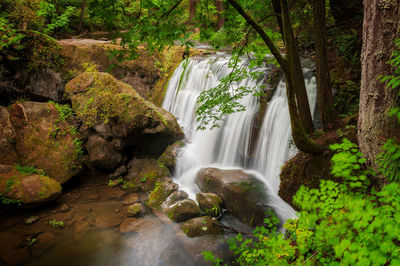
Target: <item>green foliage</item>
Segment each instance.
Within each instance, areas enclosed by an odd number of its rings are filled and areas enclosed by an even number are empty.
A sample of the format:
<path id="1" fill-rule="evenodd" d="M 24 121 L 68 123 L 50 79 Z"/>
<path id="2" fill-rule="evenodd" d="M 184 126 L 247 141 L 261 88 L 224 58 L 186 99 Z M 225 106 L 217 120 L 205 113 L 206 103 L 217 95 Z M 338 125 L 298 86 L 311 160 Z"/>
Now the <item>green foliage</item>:
<path id="1" fill-rule="evenodd" d="M 57 221 L 56 219 L 52 218 L 49 222 L 48 220 L 48 224 L 54 227 L 56 227 L 63 228 L 65 225 L 63 221 Z"/>
<path id="2" fill-rule="evenodd" d="M 31 246 L 37 242 L 37 239 L 32 237 L 30 238 L 28 238 L 27 241 L 28 246 Z"/>
<path id="3" fill-rule="evenodd" d="M 368 187 L 369 183 L 367 176 L 369 173 L 368 171 L 363 169 L 363 165 L 365 164 L 366 160 L 358 150 L 357 145 L 344 138 L 342 143 L 333 144 L 329 148 L 337 153 L 332 157 L 332 175 L 339 178 L 343 178 L 345 183 L 352 189 L 362 189 L 364 190 Z"/>
<path id="4" fill-rule="evenodd" d="M 360 85 L 350 80 L 343 83 L 333 80 L 333 87 L 337 87 L 338 91 L 337 95 L 335 95 L 335 101 L 334 105 L 339 114 L 343 117 L 347 117 L 358 113 L 359 99 L 360 89 Z"/>
<path id="5" fill-rule="evenodd" d="M 336 28 L 332 28 L 334 29 L 331 29 L 330 35 L 335 35 L 335 41 L 334 43 L 339 53 L 339 55 L 343 57 L 349 64 L 354 65 L 358 63 L 359 62 L 360 54 L 358 49 L 359 45 L 359 39 L 357 31 L 353 29 L 348 31 L 349 32 L 341 32 L 341 29 Z M 332 32 L 332 31 L 336 31 L 337 32 Z"/>
<path id="6" fill-rule="evenodd" d="M 19 200 L 14 200 L 7 197 L 4 193 L 0 193 L 0 200 L 3 205 L 5 205 L 16 204 L 20 206 L 21 205 L 21 201 Z"/>
<path id="7" fill-rule="evenodd" d="M 117 178 L 119 179 L 109 180 L 108 185 L 110 187 L 116 187 L 123 184 L 124 182 L 123 178 Z"/>
<path id="8" fill-rule="evenodd" d="M 32 166 L 24 166 L 17 164 L 15 166 L 17 171 L 22 174 L 31 175 L 37 174 L 41 175 L 45 175 L 45 173 L 41 170 L 39 170 Z"/>
<path id="9" fill-rule="evenodd" d="M 63 14 L 59 15 L 58 16 L 55 4 L 51 3 L 48 1 L 42 0 L 40 3 L 40 8 L 37 13 L 38 15 L 44 17 L 50 22 L 44 27 L 43 32 L 46 34 L 52 33 L 56 29 L 60 30 L 61 29 L 65 28 L 69 23 L 70 22 L 70 18 L 73 14 L 74 13 L 76 8 L 72 6 L 68 6 Z"/>

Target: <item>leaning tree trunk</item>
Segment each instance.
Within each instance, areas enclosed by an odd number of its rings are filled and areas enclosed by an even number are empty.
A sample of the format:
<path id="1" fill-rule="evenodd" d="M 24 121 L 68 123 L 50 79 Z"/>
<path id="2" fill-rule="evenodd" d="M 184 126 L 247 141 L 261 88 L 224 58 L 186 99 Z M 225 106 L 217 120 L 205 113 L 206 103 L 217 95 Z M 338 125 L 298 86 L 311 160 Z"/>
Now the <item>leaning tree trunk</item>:
<path id="1" fill-rule="evenodd" d="M 326 18 L 326 0 L 313 0 L 314 33 L 315 39 L 316 61 L 316 67 L 318 91 L 317 95 L 318 99 L 318 108 L 324 130 L 327 130 L 335 128 L 337 123 L 338 117 L 337 113 L 333 104 L 332 90 L 329 72 L 327 50 Z"/>
<path id="2" fill-rule="evenodd" d="M 192 23 L 193 23 L 193 21 L 196 16 L 196 9 L 198 1 L 199 0 L 190 0 L 189 3 L 189 21 L 187 22 Z"/>
<path id="3" fill-rule="evenodd" d="M 370 164 L 376 169 L 376 157 L 385 141 L 389 138 L 395 135 L 400 136 L 400 128 L 394 119 L 388 118 L 388 111 L 396 104 L 397 96 L 395 92 L 383 84 L 379 79 L 379 75 L 387 75 L 392 73 L 392 68 L 387 62 L 390 58 L 394 48 L 394 41 L 399 35 L 400 13 L 400 5 L 398 0 L 364 0 L 363 44 L 361 58 L 362 69 L 360 99 L 358 129 L 358 139 L 360 148 Z"/>

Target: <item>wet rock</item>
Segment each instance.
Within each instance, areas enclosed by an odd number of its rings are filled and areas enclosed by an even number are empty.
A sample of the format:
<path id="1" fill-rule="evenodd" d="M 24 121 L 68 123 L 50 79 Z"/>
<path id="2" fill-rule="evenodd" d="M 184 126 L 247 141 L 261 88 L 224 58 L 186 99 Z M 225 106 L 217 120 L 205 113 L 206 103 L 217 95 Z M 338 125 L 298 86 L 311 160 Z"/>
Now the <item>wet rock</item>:
<path id="1" fill-rule="evenodd" d="M 46 101 L 50 100 L 58 102 L 66 99 L 63 98 L 64 94 L 65 82 L 59 73 L 57 73 L 50 69 L 47 69 L 42 71 L 31 74 L 29 82 L 26 87 L 28 91 L 32 98 L 40 100 L 46 100 Z"/>
<path id="2" fill-rule="evenodd" d="M 199 193 L 196 195 L 196 199 L 199 204 L 200 209 L 207 214 L 214 217 L 218 217 L 221 213 L 221 206 L 223 201 L 222 200 L 219 196 L 213 193 Z"/>
<path id="3" fill-rule="evenodd" d="M 172 182 L 171 180 L 167 179 L 167 180 L 157 184 L 154 190 L 150 193 L 148 202 L 148 206 L 155 209 L 160 209 L 160 206 L 163 201 L 172 193 L 178 189 L 178 185 Z"/>
<path id="4" fill-rule="evenodd" d="M 156 160 L 151 158 L 135 158 L 130 161 L 128 166 L 129 172 L 125 177 L 125 181 L 127 181 L 127 187 L 138 188 L 146 192 L 152 191 L 155 187 L 156 183 L 169 176 L 170 174 L 167 167 L 158 164 Z"/>
<path id="5" fill-rule="evenodd" d="M 36 257 L 40 257 L 56 243 L 56 238 L 54 234 L 47 232 L 41 234 L 37 237 L 37 241 L 30 247 L 33 256 Z"/>
<path id="6" fill-rule="evenodd" d="M 89 231 L 90 227 L 90 223 L 86 220 L 86 217 L 79 217 L 75 224 L 74 229 L 74 238 L 77 240 L 81 239 L 84 234 L 88 231 Z"/>
<path id="7" fill-rule="evenodd" d="M 4 248 L 0 249 L 0 256 L 3 261 L 8 265 L 12 266 L 17 265 L 21 265 L 25 264 L 30 260 L 30 256 L 29 249 L 26 247 L 17 249 L 12 249 Z"/>
<path id="8" fill-rule="evenodd" d="M 61 212 L 67 212 L 71 209 L 70 208 L 68 205 L 64 204 L 63 204 L 60 209 Z"/>
<path id="9" fill-rule="evenodd" d="M 175 141 L 183 138 L 183 133 L 176 120 L 172 115 L 165 110 L 157 107 L 151 103 L 143 99 L 132 87 L 125 83 L 117 80 L 112 75 L 105 73 L 98 72 L 94 73 L 83 73 L 66 84 L 66 92 L 72 103 L 73 108 L 83 122 L 90 127 L 94 128 L 99 134 L 105 138 L 118 138 L 122 140 L 125 146 L 135 146 L 136 150 L 144 151 L 148 154 L 161 154 L 165 149 L 169 145 Z"/>
<path id="10" fill-rule="evenodd" d="M 143 219 L 135 218 L 127 218 L 122 221 L 122 222 L 120 226 L 120 232 L 122 233 L 139 232 L 152 230 L 157 227 L 161 224 L 159 221 Z"/>
<path id="11" fill-rule="evenodd" d="M 0 160 L 0 164 L 9 165 L 13 165 L 19 161 L 15 148 L 16 134 L 15 130 L 11 123 L 9 114 L 6 107 L 0 106 L 0 155 L 1 153 Z"/>
<path id="12" fill-rule="evenodd" d="M 78 173 L 82 167 L 81 159 L 82 149 L 75 136 L 74 123 L 70 123 L 64 118 L 60 118 L 60 113 L 54 103 L 23 102 L 21 103 L 15 103 L 9 108 L 10 112 L 11 121 L 16 131 L 16 150 L 22 165 L 26 165 L 33 166 L 44 171 L 47 175 L 62 184 Z"/>
<path id="13" fill-rule="evenodd" d="M 118 179 L 116 178 L 120 177 L 124 175 L 128 172 L 128 168 L 124 165 L 121 165 L 121 166 L 117 168 L 113 174 L 109 175 L 109 178 L 112 179 Z"/>
<path id="14" fill-rule="evenodd" d="M 90 163 L 96 167 L 101 169 L 112 170 L 116 169 L 123 161 L 123 156 L 121 152 L 114 148 L 112 144 L 108 142 L 103 138 L 99 135 L 95 134 L 90 135 L 87 144 L 86 142 L 86 147 L 89 155 L 89 159 Z"/>
<path id="15" fill-rule="evenodd" d="M 202 192 L 214 193 L 221 197 L 227 210 L 234 214 L 239 219 L 243 222 L 252 226 L 262 225 L 266 212 L 273 212 L 272 208 L 268 206 L 268 197 L 264 183 L 255 178 L 255 177 L 240 170 L 222 170 L 214 168 L 205 168 L 199 172 L 196 179 L 196 183 Z"/>
<path id="16" fill-rule="evenodd" d="M 101 216 L 96 218 L 95 223 L 94 225 L 99 228 L 108 228 L 117 226 L 121 224 L 122 219 L 120 218 L 113 217 L 108 215 L 109 216 Z"/>
<path id="17" fill-rule="evenodd" d="M 119 200 L 123 198 L 126 192 L 120 188 L 118 187 L 107 187 L 103 189 L 102 189 L 99 191 L 96 192 L 101 193 L 101 199 L 104 200 Z"/>
<path id="18" fill-rule="evenodd" d="M 14 166 L 10 172 L 6 173 L 0 174 L 0 192 L 8 198 L 8 199 L 16 201 L 26 206 L 36 205 L 51 201 L 56 199 L 61 193 L 61 188 L 60 184 L 53 179 L 43 175 L 37 174 L 27 174 L 18 172 Z"/>
<path id="19" fill-rule="evenodd" d="M 190 199 L 184 199 L 169 207 L 165 210 L 167 215 L 173 220 L 176 222 L 182 222 L 198 216 L 200 216 L 200 209 L 194 201 Z"/>
<path id="20" fill-rule="evenodd" d="M 184 191 L 178 190 L 180 191 L 175 191 L 170 195 L 167 198 L 162 204 L 161 206 L 163 210 L 165 210 L 175 204 L 179 201 L 183 200 L 188 198 L 188 194 Z"/>
<path id="21" fill-rule="evenodd" d="M 223 229 L 218 222 L 218 221 L 209 216 L 202 216 L 204 217 L 200 217 L 194 218 L 182 223 L 181 226 L 182 231 L 186 233 L 189 237 L 196 237 L 206 235 L 218 235 L 223 233 Z"/>
<path id="22" fill-rule="evenodd" d="M 30 225 L 37 222 L 39 220 L 39 216 L 33 216 L 29 217 L 29 218 L 25 220 L 25 224 Z"/>
<path id="23" fill-rule="evenodd" d="M 178 154 L 179 149 L 183 147 L 184 146 L 184 142 L 179 140 L 167 147 L 167 148 L 162 155 L 158 158 L 158 162 L 163 165 L 169 168 L 169 169 L 172 173 L 174 170 L 175 165 L 176 161 L 176 158 Z"/>
<path id="24" fill-rule="evenodd" d="M 25 246 L 26 245 L 26 241 L 21 235 L 7 231 L 2 231 L 4 232 L 0 232 L 0 246 L 2 247 L 1 249 L 21 248 Z"/>
<path id="25" fill-rule="evenodd" d="M 139 202 L 140 198 L 139 200 L 139 195 L 135 193 L 131 193 L 129 194 L 123 198 L 123 204 L 125 205 L 129 205 Z"/>
<path id="26" fill-rule="evenodd" d="M 130 217 L 134 217 L 139 216 L 144 213 L 144 206 L 140 203 L 136 203 L 130 206 L 129 207 L 127 211 L 127 216 Z"/>

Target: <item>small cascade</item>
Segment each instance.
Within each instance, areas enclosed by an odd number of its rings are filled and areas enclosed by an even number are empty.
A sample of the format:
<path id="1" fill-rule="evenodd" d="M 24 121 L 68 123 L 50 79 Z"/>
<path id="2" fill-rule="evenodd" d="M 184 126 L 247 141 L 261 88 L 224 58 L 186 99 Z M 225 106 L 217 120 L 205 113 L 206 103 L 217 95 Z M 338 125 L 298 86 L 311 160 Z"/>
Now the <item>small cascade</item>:
<path id="1" fill-rule="evenodd" d="M 251 138 L 252 123 L 259 107 L 259 103 L 256 97 L 249 95 L 241 99 L 241 104 L 247 107 L 245 111 L 230 115 L 221 123 L 221 127 L 210 130 L 198 130 L 195 115 L 197 104 L 197 98 L 202 91 L 215 87 L 219 84 L 219 80 L 229 74 L 231 70 L 228 66 L 230 55 L 219 54 L 206 58 L 191 58 L 183 62 L 176 70 L 169 83 L 163 107 L 176 117 L 186 136 L 187 143 L 181 150 L 177 159 L 176 166 L 175 180 L 193 199 L 199 190 L 195 184 L 195 179 L 198 171 L 205 167 L 216 167 L 222 169 L 244 169 L 266 183 L 271 198 L 269 203 L 275 210 L 281 220 L 296 216 L 294 210 L 277 196 L 279 185 L 279 178 L 280 168 L 286 160 L 295 154 L 296 150 L 288 145 L 291 134 L 285 84 L 282 80 L 269 104 L 257 142 L 257 148 L 254 156 L 249 160 L 249 147 Z M 307 82 L 307 87 L 311 108 L 315 109 L 315 98 L 316 91 L 315 78 L 311 77 Z M 232 85 L 232 93 L 241 86 L 254 87 L 261 85 L 264 79 L 254 80 L 250 78 Z M 266 68 L 258 68 L 253 71 L 265 72 Z M 242 66 L 246 67 L 246 62 L 242 61 Z M 313 74 L 309 69 L 304 72 Z M 245 165 L 250 161 L 250 165 Z"/>

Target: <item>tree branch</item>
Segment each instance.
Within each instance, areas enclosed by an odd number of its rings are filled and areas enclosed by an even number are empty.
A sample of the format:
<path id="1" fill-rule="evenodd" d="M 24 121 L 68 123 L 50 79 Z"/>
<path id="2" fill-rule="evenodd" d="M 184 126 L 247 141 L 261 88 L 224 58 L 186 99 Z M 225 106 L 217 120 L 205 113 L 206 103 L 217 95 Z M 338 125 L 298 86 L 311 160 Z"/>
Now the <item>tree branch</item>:
<path id="1" fill-rule="evenodd" d="M 266 33 L 256 21 L 251 17 L 246 12 L 236 0 L 227 0 L 235 9 L 247 22 L 250 26 L 252 26 L 257 33 L 258 33 L 270 50 L 273 55 L 276 59 L 283 69 L 287 69 L 288 65 L 286 59 L 282 56 L 280 52 L 273 42 Z"/>
<path id="2" fill-rule="evenodd" d="M 172 12 L 172 11 L 176 9 L 183 0 L 179 0 L 168 12 L 164 13 L 161 17 L 162 18 L 168 17 Z"/>

